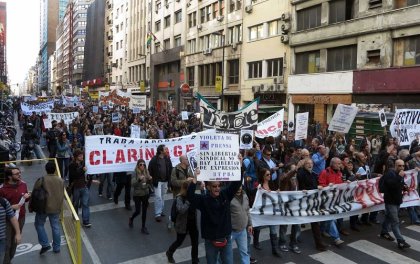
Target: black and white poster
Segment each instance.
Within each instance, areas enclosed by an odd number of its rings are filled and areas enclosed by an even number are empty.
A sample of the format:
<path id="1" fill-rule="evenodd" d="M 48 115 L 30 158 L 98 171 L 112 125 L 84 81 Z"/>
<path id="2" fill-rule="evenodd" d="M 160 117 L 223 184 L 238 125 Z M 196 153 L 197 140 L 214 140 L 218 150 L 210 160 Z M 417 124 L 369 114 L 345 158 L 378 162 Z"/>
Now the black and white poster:
<path id="1" fill-rule="evenodd" d="M 253 146 L 253 139 L 254 131 L 252 130 L 241 130 L 240 139 L 240 149 L 251 149 Z"/>
<path id="2" fill-rule="evenodd" d="M 399 142 L 401 146 L 405 146 L 410 145 L 413 140 L 417 138 L 418 135 L 420 135 L 420 109 L 400 109 L 396 111 L 393 121 L 390 126 L 390 131 L 392 136 L 398 138 Z"/>
<path id="3" fill-rule="evenodd" d="M 385 113 L 385 110 L 383 109 L 382 108 L 379 112 L 379 117 L 381 124 L 382 127 L 385 127 L 387 125 L 387 121 Z"/>

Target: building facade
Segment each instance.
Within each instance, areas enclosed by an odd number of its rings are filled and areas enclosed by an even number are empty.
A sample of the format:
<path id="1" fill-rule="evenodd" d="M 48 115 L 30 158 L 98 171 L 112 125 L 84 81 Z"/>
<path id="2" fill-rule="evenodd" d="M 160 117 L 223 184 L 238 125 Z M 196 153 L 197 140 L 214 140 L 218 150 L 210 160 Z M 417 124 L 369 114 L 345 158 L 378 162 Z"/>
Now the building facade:
<path id="1" fill-rule="evenodd" d="M 7 4 L 4 2 L 0 2 L 0 81 L 4 84 L 8 84 L 7 63 L 7 47 L 6 43 L 7 39 Z"/>

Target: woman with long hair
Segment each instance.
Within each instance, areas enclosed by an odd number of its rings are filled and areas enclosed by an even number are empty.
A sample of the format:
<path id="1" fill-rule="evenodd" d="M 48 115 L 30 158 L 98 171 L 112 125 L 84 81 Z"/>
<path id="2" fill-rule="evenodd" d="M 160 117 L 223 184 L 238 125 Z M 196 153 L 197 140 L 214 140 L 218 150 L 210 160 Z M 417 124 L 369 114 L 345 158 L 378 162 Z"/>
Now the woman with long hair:
<path id="1" fill-rule="evenodd" d="M 193 264 L 199 263 L 198 254 L 198 230 L 197 225 L 196 212 L 195 208 L 191 207 L 190 203 L 187 199 L 187 194 L 188 188 L 190 181 L 184 181 L 181 186 L 180 191 L 176 198 L 176 210 L 177 212 L 175 222 L 175 230 L 177 234 L 176 241 L 174 241 L 166 252 L 166 254 L 169 263 L 175 263 L 173 255 L 177 248 L 181 246 L 186 236 L 189 232 L 191 243 L 191 258 Z"/>
<path id="2" fill-rule="evenodd" d="M 134 218 L 140 214 L 140 209 L 141 207 L 142 219 L 142 224 L 141 233 L 148 235 L 149 233 L 145 225 L 146 221 L 147 212 L 149 195 L 149 191 L 152 182 L 152 178 L 149 174 L 148 170 L 147 170 L 145 161 L 142 159 L 138 159 L 135 170 L 135 176 L 132 180 L 133 194 L 133 198 L 135 205 L 135 211 L 129 219 L 129 227 L 132 228 L 133 226 L 133 222 Z"/>
<path id="3" fill-rule="evenodd" d="M 56 156 L 60 171 L 61 176 L 62 178 L 68 180 L 67 176 L 69 169 L 69 165 L 70 159 L 72 155 L 71 143 L 67 138 L 67 133 L 65 132 L 61 132 L 57 141 L 57 147 Z"/>

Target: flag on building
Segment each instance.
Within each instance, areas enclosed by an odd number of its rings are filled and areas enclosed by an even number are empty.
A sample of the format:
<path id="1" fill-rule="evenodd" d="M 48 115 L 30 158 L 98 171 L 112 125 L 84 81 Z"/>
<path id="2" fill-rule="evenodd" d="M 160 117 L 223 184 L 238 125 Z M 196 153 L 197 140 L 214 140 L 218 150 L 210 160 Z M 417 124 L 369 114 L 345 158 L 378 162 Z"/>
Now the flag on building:
<path id="1" fill-rule="evenodd" d="M 157 38 L 156 37 L 151 31 L 148 31 L 147 38 L 147 44 L 148 48 L 151 44 L 153 39 L 154 42 L 155 41 L 156 41 Z"/>

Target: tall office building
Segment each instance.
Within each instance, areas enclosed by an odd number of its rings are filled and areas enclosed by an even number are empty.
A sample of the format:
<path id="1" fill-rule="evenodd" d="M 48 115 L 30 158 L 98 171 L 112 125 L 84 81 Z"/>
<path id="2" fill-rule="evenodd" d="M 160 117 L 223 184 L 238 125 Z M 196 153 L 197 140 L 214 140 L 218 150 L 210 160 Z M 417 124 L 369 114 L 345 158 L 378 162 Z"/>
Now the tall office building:
<path id="1" fill-rule="evenodd" d="M 0 2 L 0 81 L 3 83 L 7 83 L 7 64 L 6 57 L 7 59 L 6 50 L 6 46 L 7 18 L 6 3 L 4 2 Z"/>

